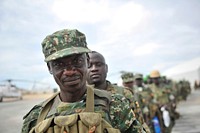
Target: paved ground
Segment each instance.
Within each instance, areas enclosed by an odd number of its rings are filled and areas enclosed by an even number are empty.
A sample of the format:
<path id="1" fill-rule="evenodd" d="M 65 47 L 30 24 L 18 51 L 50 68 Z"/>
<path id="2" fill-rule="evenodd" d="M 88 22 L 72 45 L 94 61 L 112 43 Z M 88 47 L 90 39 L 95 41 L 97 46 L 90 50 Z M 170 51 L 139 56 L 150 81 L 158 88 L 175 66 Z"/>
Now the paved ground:
<path id="1" fill-rule="evenodd" d="M 172 133 L 200 133 L 200 90 L 195 90 L 197 91 L 193 91 L 191 95 L 190 94 L 187 100 L 188 101 L 184 101 L 179 104 L 177 109 L 179 113 L 180 111 L 181 116 L 177 121 L 176 119 L 176 124 L 174 128 L 173 129 Z"/>
<path id="2" fill-rule="evenodd" d="M 22 98 L 25 100 L 8 99 L 9 98 L 5 99 L 1 104 L 0 102 L 0 133 L 20 133 L 23 121 L 23 117 L 34 105 L 39 103 L 45 99 L 46 98 L 52 95 L 53 94 L 46 94 L 44 95 L 32 95 L 27 96 L 27 95 Z"/>

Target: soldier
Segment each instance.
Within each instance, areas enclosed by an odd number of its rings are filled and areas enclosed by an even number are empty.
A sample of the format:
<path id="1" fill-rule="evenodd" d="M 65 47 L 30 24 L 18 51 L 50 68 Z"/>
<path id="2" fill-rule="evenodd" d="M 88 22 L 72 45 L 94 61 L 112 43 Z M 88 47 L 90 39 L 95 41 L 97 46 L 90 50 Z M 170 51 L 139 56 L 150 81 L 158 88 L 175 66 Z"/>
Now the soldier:
<path id="1" fill-rule="evenodd" d="M 152 81 L 152 84 L 149 86 L 152 90 L 154 94 L 154 101 L 158 108 L 157 108 L 156 112 L 156 116 L 158 116 L 159 120 L 162 130 L 163 133 L 170 133 L 173 125 L 175 125 L 172 122 L 171 106 L 169 100 L 169 91 L 161 82 L 161 78 L 160 74 L 158 70 L 154 70 L 150 73 L 150 77 Z"/>
<path id="2" fill-rule="evenodd" d="M 139 92 L 138 94 L 137 88 L 134 88 L 134 76 L 132 72 L 124 72 L 121 76 L 123 85 L 125 88 L 124 87 L 125 95 L 127 98 L 128 96 L 131 102 L 131 106 L 133 109 L 136 115 L 136 119 L 137 117 L 142 124 L 143 122 L 143 126 L 148 130 L 149 133 L 150 131 L 150 130 L 147 124 L 144 119 L 142 110 L 145 105 L 144 106 L 143 99 L 144 99 L 142 95 Z"/>
<path id="3" fill-rule="evenodd" d="M 178 94 L 177 96 L 178 87 L 176 83 L 169 79 L 165 76 L 162 76 L 162 85 L 164 89 L 165 87 L 165 92 L 168 96 L 169 101 L 168 106 L 168 110 L 170 111 L 171 121 L 171 126 L 173 127 L 175 124 L 175 119 L 178 119 L 180 115 L 176 110 L 177 102 Z"/>
<path id="4" fill-rule="evenodd" d="M 145 121 L 148 125 L 150 127 L 152 126 L 151 119 L 150 108 L 153 101 L 153 93 L 150 88 L 146 85 L 144 85 L 143 80 L 143 75 L 139 73 L 136 73 L 134 77 L 134 89 L 137 93 L 141 95 L 142 99 L 141 102 L 143 103 L 140 105 L 142 110 L 143 116 Z"/>
<path id="5" fill-rule="evenodd" d="M 90 85 L 94 85 L 95 88 L 103 90 L 107 90 L 107 87 L 111 84 L 110 82 L 106 80 L 108 70 L 108 66 L 105 61 L 105 59 L 102 54 L 99 53 L 95 51 L 93 51 L 89 53 L 88 52 L 89 58 L 88 72 L 87 79 L 87 83 Z"/>
<path id="6" fill-rule="evenodd" d="M 179 82 L 179 86 L 178 84 L 180 90 L 179 94 L 180 92 L 179 96 L 180 94 L 180 98 L 178 99 L 186 101 L 187 100 L 187 96 L 191 93 L 191 89 L 190 84 L 188 81 L 184 80 L 180 80 Z"/>
<path id="7" fill-rule="evenodd" d="M 132 72 L 124 72 L 121 76 L 122 80 L 122 84 L 123 84 L 126 97 L 130 97 L 129 98 L 131 102 L 131 107 L 134 108 L 135 108 L 136 117 L 137 117 L 141 120 L 139 121 L 143 121 L 143 118 L 142 113 L 140 107 L 141 101 L 141 97 L 135 92 L 133 87 L 134 85 L 134 76 Z"/>
<path id="8" fill-rule="evenodd" d="M 131 98 L 129 97 L 133 95 L 132 94 L 130 91 L 126 90 L 122 87 L 116 86 L 118 85 L 111 84 L 111 82 L 107 80 L 106 79 L 108 70 L 108 66 L 105 61 L 105 59 L 102 54 L 99 53 L 95 51 L 93 51 L 89 53 L 88 52 L 89 58 L 88 72 L 87 81 L 89 85 L 94 85 L 95 88 L 108 91 L 112 93 L 113 94 L 117 94 L 117 93 L 125 96 L 130 102 L 134 102 L 132 101 L 132 96 Z M 146 130 L 146 125 L 144 125 L 145 130 L 149 131 L 148 130 L 147 128 Z M 143 124 L 143 121 L 140 121 L 140 118 L 139 121 L 140 122 Z M 129 96 L 128 93 L 131 94 Z M 138 119 L 137 116 L 136 119 Z"/>
<path id="9" fill-rule="evenodd" d="M 24 121 L 22 129 L 22 133 L 35 132 L 73 132 L 75 133 L 80 131 L 84 132 L 88 131 L 92 133 L 99 129 L 95 119 L 100 119 L 96 116 L 102 115 L 104 122 L 101 124 L 106 125 L 106 132 L 112 131 L 119 132 L 118 129 L 122 132 L 143 132 L 142 128 L 136 119 L 135 120 L 134 114 L 129 106 L 129 102 L 125 98 L 120 95 L 111 95 L 107 92 L 102 90 L 97 90 L 93 88 L 86 85 L 86 79 L 88 64 L 89 59 L 87 53 L 91 51 L 87 47 L 86 39 L 84 34 L 79 31 L 75 29 L 64 29 L 47 36 L 42 43 L 43 52 L 45 57 L 45 61 L 47 64 L 49 71 L 53 76 L 60 89 L 60 91 L 50 98 L 39 104 L 33 107 L 28 114 L 24 116 Z M 100 113 L 93 113 L 94 111 Z M 88 125 L 86 129 L 85 125 Z"/>

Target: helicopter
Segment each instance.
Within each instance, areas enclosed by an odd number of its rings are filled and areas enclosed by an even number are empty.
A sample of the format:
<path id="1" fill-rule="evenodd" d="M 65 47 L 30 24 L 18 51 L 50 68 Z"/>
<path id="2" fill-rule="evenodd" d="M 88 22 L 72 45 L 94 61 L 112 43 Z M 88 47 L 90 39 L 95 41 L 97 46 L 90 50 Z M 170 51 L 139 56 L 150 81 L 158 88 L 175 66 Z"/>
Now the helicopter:
<path id="1" fill-rule="evenodd" d="M 0 102 L 3 102 L 3 99 L 6 98 L 15 98 L 21 100 L 23 99 L 22 94 L 23 91 L 24 93 L 24 89 L 19 88 L 19 87 L 14 84 L 13 85 L 13 81 L 22 82 L 26 82 L 33 83 L 33 87 L 32 87 L 31 91 L 35 89 L 36 83 L 39 84 L 47 85 L 49 84 L 33 81 L 24 80 L 14 79 L 5 79 L 7 80 L 0 81 L 0 82 L 4 82 L 4 84 L 0 84 Z"/>
<path id="2" fill-rule="evenodd" d="M 17 99 L 22 100 L 22 94 L 19 88 L 15 85 L 10 82 L 13 80 L 9 79 L 4 81 L 8 82 L 5 84 L 1 84 L 0 87 L 0 102 L 2 102 L 4 98 L 19 98 Z"/>

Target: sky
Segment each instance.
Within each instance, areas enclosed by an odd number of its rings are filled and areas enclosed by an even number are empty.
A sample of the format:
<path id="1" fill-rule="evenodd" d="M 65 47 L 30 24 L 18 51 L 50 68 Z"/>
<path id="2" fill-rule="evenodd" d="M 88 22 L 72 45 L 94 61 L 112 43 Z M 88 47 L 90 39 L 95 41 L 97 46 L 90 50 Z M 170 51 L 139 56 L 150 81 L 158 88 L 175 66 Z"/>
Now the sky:
<path id="1" fill-rule="evenodd" d="M 57 87 L 52 77 L 49 73 L 45 62 L 41 47 L 42 40 L 48 35 L 62 29 L 77 29 L 86 35 L 88 47 L 103 54 L 105 58 L 109 68 L 107 79 L 114 83 L 119 81 L 121 71 L 139 72 L 145 75 L 148 74 L 153 70 L 159 70 L 161 74 L 170 75 L 176 73 L 194 69 L 200 65 L 200 35 L 200 1 L 198 0 L 148 0 L 22 0 L 18 1 L 14 0 L 0 0 L 0 38 L 1 42 L 0 57 L 0 81 L 8 79 L 24 80 L 46 83 L 53 87 Z M 192 65 L 175 69 L 178 66 L 190 62 Z"/>

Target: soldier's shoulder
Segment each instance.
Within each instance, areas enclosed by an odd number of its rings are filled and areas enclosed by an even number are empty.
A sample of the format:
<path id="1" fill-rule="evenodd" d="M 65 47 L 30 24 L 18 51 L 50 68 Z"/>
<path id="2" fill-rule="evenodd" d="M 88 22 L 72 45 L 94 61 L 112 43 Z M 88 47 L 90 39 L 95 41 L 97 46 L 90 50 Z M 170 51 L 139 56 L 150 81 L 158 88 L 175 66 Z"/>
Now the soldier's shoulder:
<path id="1" fill-rule="evenodd" d="M 35 105 L 23 118 L 24 122 L 23 123 L 22 129 L 22 133 L 26 133 L 30 131 L 32 127 L 34 127 L 36 124 L 39 116 L 41 112 L 45 106 L 46 105 L 51 102 L 52 102 L 52 101 L 58 93 L 55 93 L 53 96 L 43 101 L 38 104 Z"/>
<path id="2" fill-rule="evenodd" d="M 123 94 L 123 90 L 124 88 L 115 84 L 111 84 L 111 83 L 107 81 L 107 91 L 111 91 L 109 92 L 114 93 Z"/>
<path id="3" fill-rule="evenodd" d="M 123 101 L 125 97 L 123 97 L 125 96 L 119 93 L 114 93 L 116 94 L 111 94 L 111 96 L 112 100 L 116 100 Z"/>
<path id="4" fill-rule="evenodd" d="M 129 103 L 130 105 L 129 99 L 124 96 L 124 95 L 116 93 L 117 94 L 111 94 L 111 102 L 112 108 L 116 108 L 120 107 L 123 111 L 123 107 L 125 109 L 129 108 Z"/>
<path id="5" fill-rule="evenodd" d="M 131 109 L 129 100 L 127 98 L 120 94 L 112 94 L 112 100 L 110 108 L 110 112 L 111 122 L 113 126 L 113 127 L 118 128 L 122 131 L 125 131 L 130 128 L 134 121 L 136 121 L 135 115 L 132 109 Z"/>
<path id="6" fill-rule="evenodd" d="M 118 89 L 124 89 L 124 87 L 116 85 L 117 84 L 111 84 L 112 87 Z"/>
<path id="7" fill-rule="evenodd" d="M 42 102 L 33 106 L 29 111 L 23 118 L 25 121 L 29 116 L 30 118 L 30 119 L 34 117 L 35 115 L 39 113 L 42 108 L 42 107 L 46 101 L 46 100 Z"/>
<path id="8" fill-rule="evenodd" d="M 28 118 L 27 117 L 32 115 L 33 114 L 37 113 L 37 115 L 39 111 L 40 112 L 44 106 L 55 98 L 59 93 L 60 92 L 53 94 L 51 97 L 46 99 L 38 104 L 37 104 L 22 118 L 24 119 Z"/>
<path id="9" fill-rule="evenodd" d="M 37 121 L 39 115 L 42 109 L 42 106 L 44 102 L 42 102 L 38 104 L 33 107 L 23 118 L 24 122 L 23 123 L 22 129 L 22 133 L 26 133 L 30 131 L 32 127 L 34 127 Z"/>
<path id="10" fill-rule="evenodd" d="M 125 92 L 133 94 L 134 93 L 133 89 L 135 88 L 124 87 L 124 92 Z"/>

